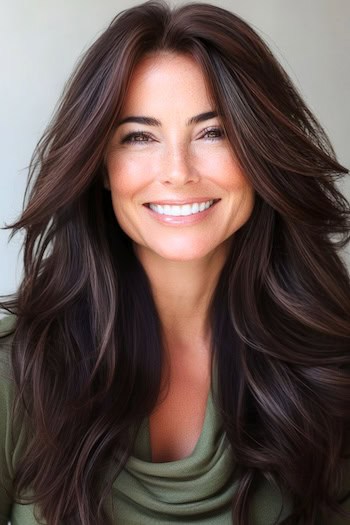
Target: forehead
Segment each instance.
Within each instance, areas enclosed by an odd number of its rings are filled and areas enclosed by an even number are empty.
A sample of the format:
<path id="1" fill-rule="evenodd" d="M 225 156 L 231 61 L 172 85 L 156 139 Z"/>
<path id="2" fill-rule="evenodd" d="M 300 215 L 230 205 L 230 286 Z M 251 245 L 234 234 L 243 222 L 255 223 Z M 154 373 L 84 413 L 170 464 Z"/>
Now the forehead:
<path id="1" fill-rule="evenodd" d="M 165 52 L 145 56 L 136 66 L 131 77 L 124 101 L 122 114 L 147 108 L 160 110 L 174 108 L 182 106 L 184 110 L 189 106 L 193 106 L 193 111 L 198 110 L 213 109 L 213 103 L 207 79 L 198 63 L 189 55 Z"/>

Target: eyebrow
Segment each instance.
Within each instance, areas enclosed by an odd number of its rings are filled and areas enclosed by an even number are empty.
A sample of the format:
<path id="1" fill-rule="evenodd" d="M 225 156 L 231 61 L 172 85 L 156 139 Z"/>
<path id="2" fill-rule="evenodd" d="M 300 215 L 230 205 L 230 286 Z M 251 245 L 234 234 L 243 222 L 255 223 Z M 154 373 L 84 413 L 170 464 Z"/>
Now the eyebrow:
<path id="1" fill-rule="evenodd" d="M 116 123 L 116 127 L 117 127 L 123 124 L 131 122 L 153 126 L 161 126 L 161 122 L 159 120 L 152 117 L 142 116 L 129 116 Z M 215 111 L 208 111 L 210 112 L 205 112 L 192 117 L 186 122 L 187 127 L 192 124 L 196 124 L 213 118 L 218 116 L 218 113 Z"/>

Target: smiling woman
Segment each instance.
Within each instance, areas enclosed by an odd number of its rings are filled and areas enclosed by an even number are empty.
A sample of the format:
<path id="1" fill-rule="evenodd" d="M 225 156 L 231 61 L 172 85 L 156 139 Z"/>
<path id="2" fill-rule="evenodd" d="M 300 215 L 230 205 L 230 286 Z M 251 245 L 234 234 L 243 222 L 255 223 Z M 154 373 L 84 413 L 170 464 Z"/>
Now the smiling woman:
<path id="1" fill-rule="evenodd" d="M 209 257 L 220 269 L 227 254 L 228 240 L 250 217 L 254 204 L 254 191 L 251 183 L 244 175 L 236 159 L 217 113 L 212 107 L 214 102 L 200 65 L 190 56 L 168 52 L 158 52 L 143 59 L 135 67 L 120 115 L 121 120 L 107 147 L 105 186 L 110 189 L 114 211 L 119 224 L 133 241 L 139 259 L 143 265 L 149 264 L 157 268 L 157 272 L 162 273 L 164 265 L 168 267 L 168 261 L 196 261 L 195 265 L 206 265 Z M 187 300 L 192 295 L 187 281 Z M 197 305 L 191 303 L 191 310 L 195 311 Z M 211 268 L 217 275 L 217 269 Z"/>
<path id="2" fill-rule="evenodd" d="M 24 231 L 24 278 L 17 292 L 0 305 L 11 314 L 1 325 L 0 364 L 0 522 L 15 525 L 84 525 L 198 523 L 214 525 L 346 525 L 350 518 L 350 356 L 350 277 L 338 253 L 350 240 L 350 206 L 334 182 L 348 171 L 337 160 L 327 136 L 263 41 L 245 21 L 224 9 L 204 3 L 189 4 L 172 9 L 162 2 L 148 2 L 121 12 L 85 54 L 67 86 L 55 116 L 35 151 L 30 167 L 26 205 L 20 218 L 10 228 Z"/>

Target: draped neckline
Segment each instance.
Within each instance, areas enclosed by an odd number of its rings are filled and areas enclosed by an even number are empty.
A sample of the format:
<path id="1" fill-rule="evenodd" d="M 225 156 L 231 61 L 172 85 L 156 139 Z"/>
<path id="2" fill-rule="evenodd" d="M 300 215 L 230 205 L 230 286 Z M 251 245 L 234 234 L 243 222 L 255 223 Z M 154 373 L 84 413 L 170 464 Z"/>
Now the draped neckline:
<path id="1" fill-rule="evenodd" d="M 214 363 L 202 430 L 194 449 L 189 456 L 177 460 L 166 462 L 152 462 L 149 427 L 149 417 L 145 418 L 141 424 L 135 440 L 133 452 L 129 457 L 127 462 L 114 484 L 114 489 L 118 491 L 118 497 L 126 508 L 132 508 L 135 516 L 139 516 L 141 523 L 146 515 L 159 523 L 176 521 L 189 522 L 202 514 L 204 524 L 204 516 L 208 514 L 208 524 L 215 514 L 221 515 L 229 511 L 235 488 L 232 478 L 234 462 L 232 451 L 223 428 L 222 420 L 219 410 L 215 407 L 214 397 L 217 390 L 217 369 Z"/>

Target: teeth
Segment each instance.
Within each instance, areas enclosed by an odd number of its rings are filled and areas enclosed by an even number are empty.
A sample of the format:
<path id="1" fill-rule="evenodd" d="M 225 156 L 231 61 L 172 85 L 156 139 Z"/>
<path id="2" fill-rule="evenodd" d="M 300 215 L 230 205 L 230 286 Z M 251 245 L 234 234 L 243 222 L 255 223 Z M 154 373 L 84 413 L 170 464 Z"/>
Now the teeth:
<path id="1" fill-rule="evenodd" d="M 187 204 L 179 206 L 175 205 L 167 205 L 149 204 L 150 208 L 157 213 L 162 214 L 174 216 L 186 216 L 198 213 L 203 211 L 211 206 L 214 202 L 214 200 L 208 200 L 210 201 L 199 203 Z"/>

